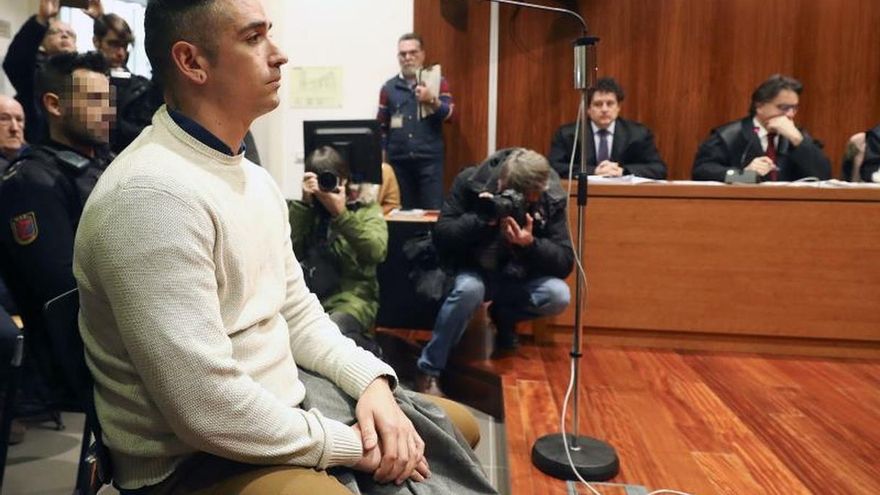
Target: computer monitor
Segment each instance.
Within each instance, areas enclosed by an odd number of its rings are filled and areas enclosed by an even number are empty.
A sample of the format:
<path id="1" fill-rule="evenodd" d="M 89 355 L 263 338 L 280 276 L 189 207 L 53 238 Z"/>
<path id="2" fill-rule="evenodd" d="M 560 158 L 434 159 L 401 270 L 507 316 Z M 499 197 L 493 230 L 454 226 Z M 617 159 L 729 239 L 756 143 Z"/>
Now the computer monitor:
<path id="1" fill-rule="evenodd" d="M 351 182 L 381 184 L 381 133 L 378 121 L 372 119 L 368 120 L 303 121 L 305 155 L 306 159 L 314 150 L 323 146 L 332 146 L 346 161 L 351 169 Z"/>

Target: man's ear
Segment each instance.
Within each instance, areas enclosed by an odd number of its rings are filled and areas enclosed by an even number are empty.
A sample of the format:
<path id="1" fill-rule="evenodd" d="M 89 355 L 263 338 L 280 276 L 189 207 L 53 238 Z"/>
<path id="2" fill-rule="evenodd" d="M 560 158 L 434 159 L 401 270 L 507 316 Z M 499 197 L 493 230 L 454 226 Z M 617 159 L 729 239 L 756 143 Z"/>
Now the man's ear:
<path id="1" fill-rule="evenodd" d="M 97 36 L 93 36 L 92 41 L 93 39 L 93 44 L 95 48 L 96 51 L 100 51 L 100 41 L 98 37 Z"/>
<path id="2" fill-rule="evenodd" d="M 42 95 L 41 100 L 43 107 L 47 113 L 56 117 L 61 117 L 63 113 L 61 102 L 59 97 L 56 93 L 47 92 Z"/>
<path id="3" fill-rule="evenodd" d="M 181 78 L 197 85 L 202 85 L 206 83 L 208 74 L 208 61 L 200 49 L 200 48 L 193 44 L 185 41 L 178 41 L 171 47 L 171 54 L 173 62 L 180 74 Z"/>

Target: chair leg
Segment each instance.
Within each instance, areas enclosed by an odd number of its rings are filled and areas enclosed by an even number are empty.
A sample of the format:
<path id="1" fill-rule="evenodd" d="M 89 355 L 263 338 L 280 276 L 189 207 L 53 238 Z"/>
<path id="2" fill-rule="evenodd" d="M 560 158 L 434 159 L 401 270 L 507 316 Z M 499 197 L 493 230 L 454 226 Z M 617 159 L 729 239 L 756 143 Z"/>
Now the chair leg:
<path id="1" fill-rule="evenodd" d="M 17 339 L 14 354 L 8 376 L 7 389 L 6 387 L 2 412 L 2 425 L 0 425 L 0 460 L 4 463 L 0 467 L 0 491 L 2 491 L 2 486 L 4 478 L 8 451 L 9 436 L 15 411 L 15 402 L 20 380 L 21 360 L 21 356 L 23 349 L 23 336 L 19 335 Z"/>
<path id="2" fill-rule="evenodd" d="M 76 489 L 74 494 L 85 495 L 89 494 L 91 490 L 91 466 L 89 462 L 89 450 L 92 439 L 92 432 L 87 423 L 83 425 L 83 433 L 77 470 Z"/>

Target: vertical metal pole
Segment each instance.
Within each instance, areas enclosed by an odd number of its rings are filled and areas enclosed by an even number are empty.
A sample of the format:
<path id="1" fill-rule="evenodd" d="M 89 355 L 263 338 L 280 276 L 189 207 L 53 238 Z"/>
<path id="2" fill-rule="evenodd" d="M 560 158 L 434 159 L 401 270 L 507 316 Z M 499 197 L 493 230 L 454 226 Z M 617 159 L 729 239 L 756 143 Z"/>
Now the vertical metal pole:
<path id="1" fill-rule="evenodd" d="M 578 272 L 576 279 L 575 302 L 575 326 L 571 357 L 573 361 L 573 424 L 572 439 L 569 445 L 570 450 L 576 451 L 580 449 L 579 440 L 579 388 L 580 360 L 582 356 L 582 317 L 585 292 L 583 274 Z M 585 115 L 588 107 L 588 88 L 594 84 L 594 77 L 596 72 L 595 55 L 595 48 L 598 38 L 585 36 L 576 40 L 574 50 L 574 85 L 581 93 L 582 106 Z M 585 210 L 587 199 L 587 160 L 588 154 L 586 150 L 589 125 L 588 119 L 584 118 L 580 126 L 579 144 L 580 154 L 580 168 L 577 177 L 578 192 L 577 201 L 577 252 L 582 261 L 583 254 Z"/>

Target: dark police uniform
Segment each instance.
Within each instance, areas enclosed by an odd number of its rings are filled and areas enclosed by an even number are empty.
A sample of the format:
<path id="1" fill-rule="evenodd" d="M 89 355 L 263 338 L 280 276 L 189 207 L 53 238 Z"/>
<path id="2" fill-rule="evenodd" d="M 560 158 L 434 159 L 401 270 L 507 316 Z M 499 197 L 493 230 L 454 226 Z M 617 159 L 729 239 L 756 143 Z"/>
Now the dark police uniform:
<path id="1" fill-rule="evenodd" d="M 0 181 L 0 257 L 0 272 L 7 284 L 19 309 L 26 333 L 26 360 L 37 367 L 52 391 L 61 378 L 48 357 L 48 352 L 39 352 L 49 346 L 42 310 L 44 302 L 77 286 L 71 270 L 75 232 L 86 200 L 101 174 L 113 157 L 109 150 L 96 153 L 96 158 L 90 159 L 63 145 L 50 142 L 33 148 L 13 162 Z"/>

